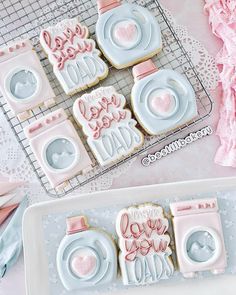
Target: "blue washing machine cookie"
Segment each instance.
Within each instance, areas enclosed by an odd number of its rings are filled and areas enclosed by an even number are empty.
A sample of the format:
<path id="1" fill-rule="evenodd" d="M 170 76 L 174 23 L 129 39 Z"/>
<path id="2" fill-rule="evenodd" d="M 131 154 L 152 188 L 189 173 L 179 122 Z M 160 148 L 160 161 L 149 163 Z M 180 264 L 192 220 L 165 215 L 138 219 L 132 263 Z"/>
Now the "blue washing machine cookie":
<path id="1" fill-rule="evenodd" d="M 162 46 L 161 33 L 159 25 L 155 17 L 146 8 L 133 4 L 121 4 L 120 0 L 98 0 L 99 18 L 96 25 L 96 33 L 97 41 L 101 50 L 112 65 L 118 69 L 125 68 L 152 57 L 156 54 L 161 51 Z"/>

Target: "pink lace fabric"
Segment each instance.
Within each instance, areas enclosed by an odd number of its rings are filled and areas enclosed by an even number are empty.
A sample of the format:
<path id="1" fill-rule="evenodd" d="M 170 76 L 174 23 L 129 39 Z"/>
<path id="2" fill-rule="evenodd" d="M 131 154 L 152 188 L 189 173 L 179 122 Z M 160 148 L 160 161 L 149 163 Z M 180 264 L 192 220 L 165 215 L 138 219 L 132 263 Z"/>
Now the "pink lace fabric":
<path id="1" fill-rule="evenodd" d="M 220 81 L 222 89 L 222 99 L 220 111 L 220 117 L 216 133 L 220 138 L 221 144 L 215 156 L 215 162 L 219 165 L 236 167 L 236 0 L 206 0 L 205 10 L 209 15 L 209 21 L 212 27 L 212 30 L 215 35 L 223 41 L 223 46 L 220 52 L 217 54 L 216 59 L 220 73 Z"/>

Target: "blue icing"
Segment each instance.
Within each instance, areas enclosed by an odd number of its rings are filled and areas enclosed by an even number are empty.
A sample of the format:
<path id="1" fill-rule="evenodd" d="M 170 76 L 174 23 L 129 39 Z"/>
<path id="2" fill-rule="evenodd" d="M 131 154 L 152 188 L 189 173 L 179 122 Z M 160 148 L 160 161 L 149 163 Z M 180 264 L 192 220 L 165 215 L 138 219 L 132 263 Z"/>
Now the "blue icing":
<path id="1" fill-rule="evenodd" d="M 160 26 L 154 16 L 145 8 L 134 4 L 123 4 L 99 16 L 96 27 L 96 34 L 98 43 L 105 55 L 116 68 L 121 68 L 136 63 L 136 61 L 155 54 L 162 46 Z"/>
<path id="2" fill-rule="evenodd" d="M 58 138 L 53 141 L 47 146 L 46 151 L 46 159 L 48 163 L 52 168 L 57 169 L 65 169 L 71 166 L 75 160 L 76 154 L 75 148 L 72 143 L 68 140 L 64 138 Z"/>
<path id="3" fill-rule="evenodd" d="M 13 96 L 17 99 L 21 100 L 26 99 L 30 97 L 36 92 L 37 86 L 37 82 L 36 78 L 32 72 L 28 70 L 21 70 L 17 72 L 11 77 L 10 86 L 10 90 Z"/>
<path id="4" fill-rule="evenodd" d="M 190 259 L 196 262 L 206 262 L 213 257 L 215 253 L 216 247 L 214 239 L 210 233 L 206 231 L 197 231 L 192 234 L 188 239 L 186 247 L 187 247 L 187 252 Z"/>
<path id="5" fill-rule="evenodd" d="M 112 240 L 108 235 L 100 231 L 91 229 L 77 233 L 65 236 L 61 242 L 57 254 L 57 267 L 60 278 L 65 288 L 70 291 L 72 290 L 92 287 L 97 288 L 98 286 L 110 283 L 115 279 L 117 272 L 117 260 L 116 249 Z M 73 268 L 73 260 L 78 258 L 77 269 Z M 85 265 L 78 266 L 80 263 Z"/>
<path id="6" fill-rule="evenodd" d="M 135 115 L 140 123 L 149 134 L 157 135 L 172 129 L 185 123 L 193 119 L 197 114 L 197 109 L 195 93 L 191 85 L 187 79 L 176 71 L 167 69 L 165 70 L 160 70 L 139 80 L 134 84 L 131 95 L 133 108 Z M 166 113 L 163 111 L 153 111 L 150 106 L 151 100 L 155 97 L 160 96 L 160 94 L 167 94 L 171 99 L 170 111 Z"/>

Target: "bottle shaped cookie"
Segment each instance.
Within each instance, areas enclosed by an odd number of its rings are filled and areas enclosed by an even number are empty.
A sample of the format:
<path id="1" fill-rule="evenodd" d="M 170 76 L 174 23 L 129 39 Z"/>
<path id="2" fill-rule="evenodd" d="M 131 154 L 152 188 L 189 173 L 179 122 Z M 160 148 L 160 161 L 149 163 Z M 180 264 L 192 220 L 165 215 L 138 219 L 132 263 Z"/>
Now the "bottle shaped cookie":
<path id="1" fill-rule="evenodd" d="M 100 230 L 94 228 L 90 228 L 85 217 L 83 216 L 77 216 L 73 217 L 67 218 L 67 233 L 61 242 L 57 254 L 57 267 L 60 278 L 65 288 L 69 291 L 77 289 L 90 288 L 96 288 L 102 285 L 111 283 L 115 278 L 117 274 L 117 257 L 116 248 L 112 238 L 108 236 L 108 234 Z"/>
<path id="2" fill-rule="evenodd" d="M 103 53 L 113 66 L 119 69 L 127 67 L 149 58 L 155 55 L 161 50 L 162 46 L 161 33 L 159 25 L 156 19 L 149 10 L 139 5 L 127 3 L 122 4 L 120 0 L 97 0 L 99 16 L 96 26 L 96 35 L 99 46 Z"/>
<path id="3" fill-rule="evenodd" d="M 193 120 L 197 115 L 197 107 L 195 93 L 193 88 L 189 81 L 182 75 L 176 71 L 169 69 L 164 69 L 158 70 L 154 63 L 150 59 L 133 67 L 133 74 L 135 83 L 132 89 L 131 98 L 134 113 L 141 126 L 146 130 L 146 132 L 152 135 L 158 135 L 177 128 Z"/>

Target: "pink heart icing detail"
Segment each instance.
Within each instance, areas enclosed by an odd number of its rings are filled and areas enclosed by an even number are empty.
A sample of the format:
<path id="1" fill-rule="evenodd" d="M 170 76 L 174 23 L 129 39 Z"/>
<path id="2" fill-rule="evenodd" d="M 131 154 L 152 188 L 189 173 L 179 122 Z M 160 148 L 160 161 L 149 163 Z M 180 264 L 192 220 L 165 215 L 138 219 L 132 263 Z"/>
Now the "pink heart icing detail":
<path id="1" fill-rule="evenodd" d="M 120 40 L 126 42 L 131 41 L 132 43 L 136 37 L 137 30 L 135 24 L 129 23 L 131 24 L 129 24 L 125 26 L 119 26 L 115 31 L 115 35 L 119 41 Z"/>
<path id="2" fill-rule="evenodd" d="M 158 113 L 166 113 L 170 112 L 172 103 L 172 98 L 170 94 L 168 93 L 166 93 L 161 96 L 154 97 L 151 101 L 151 106 L 154 111 Z"/>
<path id="3" fill-rule="evenodd" d="M 72 269 L 76 275 L 80 276 L 78 277 L 83 277 L 93 272 L 96 266 L 96 258 L 93 256 L 77 256 L 73 258 L 71 265 Z"/>

